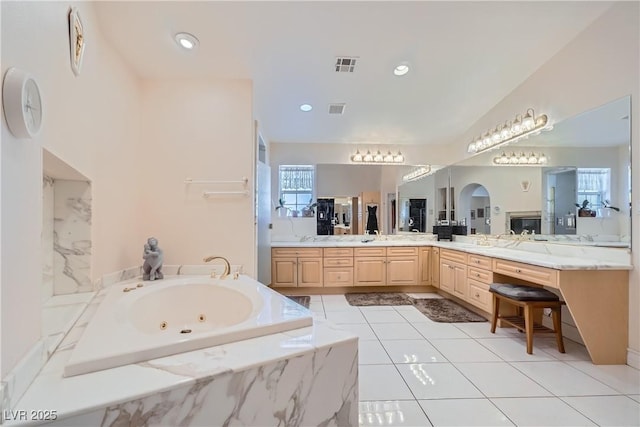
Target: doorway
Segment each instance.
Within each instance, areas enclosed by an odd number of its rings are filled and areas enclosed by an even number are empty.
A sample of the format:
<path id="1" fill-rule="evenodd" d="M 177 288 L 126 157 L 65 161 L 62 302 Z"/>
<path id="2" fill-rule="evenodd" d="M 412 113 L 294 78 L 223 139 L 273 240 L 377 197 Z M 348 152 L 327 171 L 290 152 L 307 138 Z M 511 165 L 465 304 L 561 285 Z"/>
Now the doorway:
<path id="1" fill-rule="evenodd" d="M 491 234 L 491 212 L 490 195 L 488 191 L 483 185 L 476 183 L 471 183 L 464 187 L 460 193 L 459 207 L 460 215 L 458 225 L 466 225 L 468 234 Z M 463 220 L 465 224 L 460 224 Z"/>

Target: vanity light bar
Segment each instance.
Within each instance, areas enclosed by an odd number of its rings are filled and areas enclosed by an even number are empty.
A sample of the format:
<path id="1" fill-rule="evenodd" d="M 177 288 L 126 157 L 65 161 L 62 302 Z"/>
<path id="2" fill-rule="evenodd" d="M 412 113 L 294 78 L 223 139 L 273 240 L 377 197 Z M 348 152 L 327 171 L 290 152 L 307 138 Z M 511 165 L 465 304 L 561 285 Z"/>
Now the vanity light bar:
<path id="1" fill-rule="evenodd" d="M 431 167 L 429 166 L 424 166 L 418 168 L 411 172 L 403 176 L 402 180 L 404 181 L 402 182 L 408 182 L 416 180 L 421 178 L 431 173 Z"/>
<path id="2" fill-rule="evenodd" d="M 520 166 L 525 165 L 544 165 L 548 163 L 548 158 L 542 153 L 539 154 L 533 153 L 526 154 L 521 152 L 522 153 L 517 154 L 514 152 L 508 155 L 504 152 L 499 156 L 494 157 L 493 162 L 496 165 L 516 165 Z"/>
<path id="3" fill-rule="evenodd" d="M 388 164 L 397 164 L 404 163 L 405 159 L 400 150 L 395 156 L 389 150 L 387 154 L 382 154 L 379 149 L 375 154 L 372 154 L 370 150 L 367 150 L 366 154 L 361 154 L 358 149 L 355 154 L 350 157 L 351 162 L 356 163 L 365 163 Z"/>
<path id="4" fill-rule="evenodd" d="M 505 144 L 533 135 L 538 135 L 541 131 L 551 130 L 552 127 L 548 119 L 547 115 L 541 115 L 536 117 L 533 109 L 529 108 L 523 117 L 517 114 L 513 122 L 508 121 L 503 125 L 499 125 L 494 129 L 487 132 L 483 135 L 476 138 L 468 145 L 468 153 L 478 153 L 490 149 L 496 148 Z"/>

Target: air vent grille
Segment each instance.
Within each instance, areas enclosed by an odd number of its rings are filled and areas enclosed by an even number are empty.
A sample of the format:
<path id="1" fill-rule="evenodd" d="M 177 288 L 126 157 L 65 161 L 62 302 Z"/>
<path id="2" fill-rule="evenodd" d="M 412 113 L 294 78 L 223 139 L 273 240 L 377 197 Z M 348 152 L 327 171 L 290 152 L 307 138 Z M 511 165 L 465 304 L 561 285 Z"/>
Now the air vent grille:
<path id="1" fill-rule="evenodd" d="M 328 114 L 332 115 L 341 115 L 344 113 L 345 105 L 347 104 L 341 103 L 339 104 L 329 104 Z"/>
<path id="2" fill-rule="evenodd" d="M 354 71 L 357 57 L 336 57 L 335 71 L 338 72 L 347 73 L 351 73 Z"/>

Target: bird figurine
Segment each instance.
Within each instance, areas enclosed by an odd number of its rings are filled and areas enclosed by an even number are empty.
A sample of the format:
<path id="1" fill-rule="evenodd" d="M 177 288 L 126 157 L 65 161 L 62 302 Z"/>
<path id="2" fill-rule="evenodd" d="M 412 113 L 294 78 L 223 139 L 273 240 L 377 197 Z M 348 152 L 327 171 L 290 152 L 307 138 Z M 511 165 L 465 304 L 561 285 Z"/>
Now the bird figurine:
<path id="1" fill-rule="evenodd" d="M 616 207 L 610 205 L 610 201 L 608 200 L 604 200 L 603 203 L 603 207 L 606 208 L 614 210 L 617 212 L 620 212 L 620 208 Z"/>

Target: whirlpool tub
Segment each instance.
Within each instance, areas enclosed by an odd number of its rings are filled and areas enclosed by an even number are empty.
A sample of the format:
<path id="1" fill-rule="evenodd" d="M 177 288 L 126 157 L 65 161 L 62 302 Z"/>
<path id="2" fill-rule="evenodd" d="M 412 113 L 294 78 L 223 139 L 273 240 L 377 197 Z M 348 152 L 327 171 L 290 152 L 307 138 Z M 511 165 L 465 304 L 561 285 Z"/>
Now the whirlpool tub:
<path id="1" fill-rule="evenodd" d="M 214 279 L 207 276 L 178 276 L 173 278 L 149 282 L 130 282 L 112 285 L 76 346 L 64 370 L 64 376 L 72 376 L 170 355 L 309 326 L 313 323 L 310 311 L 258 282 L 246 276 L 219 278 Z"/>

